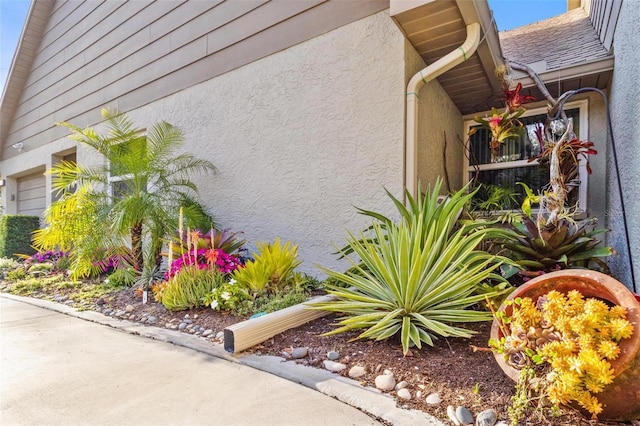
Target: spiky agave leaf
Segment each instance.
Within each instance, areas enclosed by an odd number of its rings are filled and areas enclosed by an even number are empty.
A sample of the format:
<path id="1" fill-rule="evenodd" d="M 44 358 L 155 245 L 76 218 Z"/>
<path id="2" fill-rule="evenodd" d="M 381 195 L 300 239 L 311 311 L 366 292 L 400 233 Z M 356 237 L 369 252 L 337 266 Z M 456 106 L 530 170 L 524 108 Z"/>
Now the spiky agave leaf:
<path id="1" fill-rule="evenodd" d="M 328 334 L 334 334 L 355 329 L 366 329 L 356 338 L 384 339 L 400 333 L 404 354 L 413 345 L 421 347 L 423 342 L 431 346 L 437 336 L 469 337 L 473 332 L 453 323 L 491 320 L 491 313 L 466 309 L 484 299 L 486 294 L 476 294 L 478 283 L 490 279 L 505 281 L 493 271 L 504 262 L 511 263 L 508 259 L 477 250 L 478 243 L 497 232 L 494 228 L 473 224 L 454 230 L 456 219 L 462 207 L 467 201 L 467 194 L 455 193 L 446 204 L 437 202 L 437 191 L 428 195 L 418 209 L 402 218 L 398 224 L 390 222 L 372 224 L 370 236 L 349 234 L 348 241 L 351 250 L 359 260 L 350 259 L 354 267 L 344 273 L 320 267 L 328 275 L 350 286 L 345 288 L 330 285 L 327 290 L 339 299 L 332 302 L 309 304 L 314 309 L 320 309 L 347 314 L 340 322 L 340 327 Z"/>

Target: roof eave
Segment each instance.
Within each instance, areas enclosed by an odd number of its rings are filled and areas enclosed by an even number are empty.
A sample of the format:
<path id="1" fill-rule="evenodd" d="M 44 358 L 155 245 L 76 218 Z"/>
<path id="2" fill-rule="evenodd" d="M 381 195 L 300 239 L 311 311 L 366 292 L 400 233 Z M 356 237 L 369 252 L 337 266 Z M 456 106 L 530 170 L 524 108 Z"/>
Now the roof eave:
<path id="1" fill-rule="evenodd" d="M 544 83 L 553 83 L 559 81 L 572 79 L 607 72 L 613 71 L 614 67 L 614 56 L 612 55 L 607 57 L 592 61 L 578 64 L 567 67 L 541 72 L 537 73 Z M 524 88 L 536 86 L 534 80 L 525 73 L 518 71 L 513 71 L 511 75 L 515 83 L 521 83 Z"/>
<path id="2" fill-rule="evenodd" d="M 20 96 L 28 77 L 28 73 L 18 72 L 17 68 L 30 69 L 34 59 L 55 1 L 32 0 L 25 21 L 7 76 L 0 100 L 0 158 L 1 158 L 4 142 L 9 132 L 14 115 L 19 102 Z"/>
<path id="3" fill-rule="evenodd" d="M 477 50 L 477 53 L 484 67 L 493 89 L 497 93 L 501 93 L 503 89 L 501 84 L 495 73 L 495 69 L 505 65 L 505 60 L 502 51 L 500 43 L 498 30 L 491 10 L 487 1 L 479 1 L 455 0 L 467 25 L 474 22 L 478 22 L 483 29 L 485 42 L 480 44 Z"/>

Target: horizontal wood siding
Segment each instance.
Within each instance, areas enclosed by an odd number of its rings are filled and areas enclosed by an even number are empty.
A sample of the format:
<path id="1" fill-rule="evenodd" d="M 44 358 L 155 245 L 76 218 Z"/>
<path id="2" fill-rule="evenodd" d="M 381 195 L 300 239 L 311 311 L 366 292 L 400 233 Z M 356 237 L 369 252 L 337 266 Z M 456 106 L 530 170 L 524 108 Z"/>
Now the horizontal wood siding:
<path id="1" fill-rule="evenodd" d="M 57 1 L 54 6 L 24 88 L 7 137 L 2 146 L 7 147 L 19 141 L 29 150 L 64 136 L 68 131 L 54 126 L 54 122 L 67 121 L 84 126 L 100 121 L 100 109 L 109 106 L 128 111 L 189 87 L 358 19 L 388 8 L 388 0 L 222 0 L 94 1 Z M 14 150 L 2 149 L 2 159 L 15 155 Z"/>

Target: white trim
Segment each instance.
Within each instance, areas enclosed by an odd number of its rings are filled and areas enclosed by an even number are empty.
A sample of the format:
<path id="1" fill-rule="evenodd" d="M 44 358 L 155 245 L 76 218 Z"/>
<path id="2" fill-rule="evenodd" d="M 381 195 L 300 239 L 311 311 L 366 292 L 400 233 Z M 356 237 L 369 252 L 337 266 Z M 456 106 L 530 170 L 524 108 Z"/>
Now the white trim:
<path id="1" fill-rule="evenodd" d="M 521 160 L 483 164 L 473 166 L 469 164 L 469 160 L 465 155 L 462 170 L 463 175 L 462 179 L 465 184 L 469 182 L 469 177 L 475 170 L 486 171 L 511 168 L 528 167 L 537 165 L 538 161 Z M 579 109 L 579 133 L 578 138 L 584 141 L 589 140 L 589 113 L 588 115 L 589 104 L 587 99 L 584 99 L 565 103 L 564 110 L 575 109 Z M 580 155 L 578 174 L 579 172 L 580 186 L 578 189 L 578 213 L 587 213 L 588 174 L 585 159 Z M 547 107 L 538 107 L 536 108 L 528 109 L 521 118 L 548 113 Z M 463 117 L 465 133 L 468 135 L 470 128 L 476 126 L 480 125 L 471 119 L 470 115 Z M 473 115 L 474 117 L 490 115 L 492 111 L 485 111 L 485 112 Z M 469 146 L 470 138 L 467 138 L 465 145 L 466 152 L 469 152 Z"/>

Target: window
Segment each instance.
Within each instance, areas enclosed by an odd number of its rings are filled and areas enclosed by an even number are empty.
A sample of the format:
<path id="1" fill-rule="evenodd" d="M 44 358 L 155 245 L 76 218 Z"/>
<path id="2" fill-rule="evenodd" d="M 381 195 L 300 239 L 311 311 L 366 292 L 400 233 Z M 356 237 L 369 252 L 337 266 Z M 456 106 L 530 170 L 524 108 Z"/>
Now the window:
<path id="1" fill-rule="evenodd" d="M 142 135 L 128 141 L 119 143 L 113 146 L 111 154 L 109 157 L 109 176 L 108 178 L 110 194 L 113 200 L 119 200 L 123 198 L 128 194 L 135 192 L 135 189 L 138 184 L 134 179 L 140 173 L 133 173 L 137 170 L 136 165 L 143 157 L 146 151 L 146 137 Z M 146 188 L 146 181 L 141 184 Z"/>
<path id="2" fill-rule="evenodd" d="M 538 108 L 527 111 L 520 119 L 526 129 L 519 138 L 509 138 L 501 144 L 500 151 L 496 161 L 492 162 L 489 144 L 491 134 L 489 129 L 480 127 L 468 140 L 468 158 L 464 169 L 466 182 L 475 178 L 477 183 L 482 184 L 480 190 L 476 195 L 477 201 L 487 200 L 490 189 L 496 187 L 515 191 L 514 199 L 505 203 L 505 209 L 518 209 L 524 197 L 524 189 L 518 182 L 524 183 L 537 193 L 549 183 L 549 169 L 547 164 L 540 164 L 536 158 L 542 151 L 535 129 L 543 127 L 546 119 L 546 108 Z M 587 100 L 565 104 L 565 111 L 568 118 L 572 123 L 574 132 L 579 140 L 588 140 L 588 131 Z M 586 212 L 586 195 L 587 175 L 585 159 L 579 156 L 579 178 L 570 189 L 567 206 L 577 206 L 579 212 Z M 565 130 L 563 122 L 558 120 L 551 123 L 550 128 L 555 138 L 559 138 Z M 471 120 L 466 123 L 466 131 L 479 124 Z"/>

